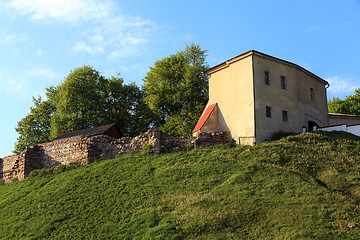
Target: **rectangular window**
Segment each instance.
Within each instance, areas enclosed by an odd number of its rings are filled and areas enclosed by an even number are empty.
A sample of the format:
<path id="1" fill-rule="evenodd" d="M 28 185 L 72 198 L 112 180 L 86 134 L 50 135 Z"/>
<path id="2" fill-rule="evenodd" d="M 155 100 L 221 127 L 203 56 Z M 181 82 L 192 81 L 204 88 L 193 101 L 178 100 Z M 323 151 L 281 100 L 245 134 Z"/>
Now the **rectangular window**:
<path id="1" fill-rule="evenodd" d="M 271 107 L 267 106 L 266 107 L 266 117 L 271 118 Z"/>
<path id="2" fill-rule="evenodd" d="M 311 101 L 314 101 L 314 89 L 312 88 L 310 88 L 310 97 Z"/>
<path id="3" fill-rule="evenodd" d="M 281 76 L 281 87 L 282 89 L 286 89 L 285 80 L 285 76 Z"/>
<path id="4" fill-rule="evenodd" d="M 270 85 L 269 72 L 267 71 L 265 71 L 265 84 Z"/>
<path id="5" fill-rule="evenodd" d="M 288 118 L 287 111 L 282 111 L 282 118 L 283 122 L 287 122 L 288 120 Z"/>

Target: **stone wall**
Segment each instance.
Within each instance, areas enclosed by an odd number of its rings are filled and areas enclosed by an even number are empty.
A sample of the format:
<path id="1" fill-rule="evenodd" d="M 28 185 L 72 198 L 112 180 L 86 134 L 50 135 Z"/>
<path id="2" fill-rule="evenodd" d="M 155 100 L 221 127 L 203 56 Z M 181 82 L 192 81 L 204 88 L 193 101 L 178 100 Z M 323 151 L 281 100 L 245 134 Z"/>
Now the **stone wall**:
<path id="1" fill-rule="evenodd" d="M 55 167 L 60 164 L 67 165 L 73 162 L 77 162 L 79 161 L 85 164 L 88 157 L 87 144 L 84 138 L 79 137 L 77 138 L 66 139 L 59 141 L 55 141 L 36 145 L 32 147 L 27 149 L 26 161 L 25 176 L 27 176 L 32 171 L 36 169 L 51 168 Z"/>
<path id="2" fill-rule="evenodd" d="M 232 141 L 230 134 L 226 132 L 218 133 L 203 133 L 196 137 L 184 137 L 178 138 L 170 136 L 157 129 L 151 129 L 143 134 L 133 138 L 125 137 L 118 139 L 103 135 L 82 138 L 82 137 L 67 139 L 40 144 L 28 148 L 19 154 L 6 157 L 0 160 L 0 166 L 1 178 L 8 182 L 15 178 L 21 180 L 29 176 L 30 172 L 37 169 L 52 168 L 62 164 L 67 165 L 73 162 L 79 162 L 83 164 L 94 161 L 115 158 L 134 152 L 139 153 L 143 151 L 145 145 L 151 145 L 151 150 L 147 154 L 152 155 L 195 148 L 219 145 Z"/>
<path id="3" fill-rule="evenodd" d="M 8 182 L 12 179 L 23 180 L 25 177 L 25 157 L 27 152 L 26 150 L 21 153 L 16 155 L 7 156 L 2 159 L 0 159 L 1 163 L 2 170 L 1 177 L 6 181 L 4 182 Z"/>
<path id="4" fill-rule="evenodd" d="M 150 154 L 152 155 L 160 153 L 160 140 L 162 132 L 155 129 L 151 129 L 145 133 L 140 135 L 133 138 L 128 137 L 124 137 L 119 139 L 115 139 L 111 137 L 102 135 L 100 136 L 89 137 L 84 140 L 87 142 L 88 150 L 88 161 L 92 162 L 96 160 L 109 159 L 122 156 L 132 152 L 140 153 L 144 150 L 144 145 L 151 145 L 152 147 Z"/>

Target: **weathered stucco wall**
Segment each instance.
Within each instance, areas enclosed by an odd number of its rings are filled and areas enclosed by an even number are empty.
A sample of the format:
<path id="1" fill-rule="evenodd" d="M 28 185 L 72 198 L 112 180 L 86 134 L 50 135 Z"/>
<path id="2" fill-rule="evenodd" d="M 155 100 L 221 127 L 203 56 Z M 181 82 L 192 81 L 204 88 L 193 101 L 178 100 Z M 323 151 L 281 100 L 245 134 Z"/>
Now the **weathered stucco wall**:
<path id="1" fill-rule="evenodd" d="M 316 125 L 321 126 L 328 125 L 328 116 L 326 90 L 327 82 L 298 65 L 255 51 L 249 51 L 205 71 L 209 76 L 209 101 L 205 109 L 210 105 L 216 103 L 218 104 L 217 112 L 212 115 L 217 115 L 218 119 L 208 124 L 204 124 L 200 131 L 205 132 L 229 131 L 236 143 L 241 144 L 253 145 L 268 140 L 275 131 L 294 132 L 302 132 L 303 126 L 310 128 Z M 265 83 L 265 72 L 269 78 L 269 83 Z M 270 117 L 266 115 L 267 110 L 272 113 Z M 282 76 L 285 81 L 285 87 L 282 83 Z"/>
<path id="2" fill-rule="evenodd" d="M 0 160 L 0 176 L 5 182 L 9 182 L 14 179 L 22 180 L 29 176 L 30 172 L 37 169 L 52 168 L 62 164 L 67 165 L 73 162 L 79 162 L 82 164 L 99 160 L 109 159 L 122 156 L 129 153 L 134 152 L 139 153 L 143 151 L 145 145 L 151 145 L 151 150 L 148 154 L 152 155 L 171 152 L 175 150 L 183 150 L 191 148 L 196 148 L 208 146 L 212 146 L 231 142 L 231 137 L 228 132 L 216 133 L 207 133 L 201 134 L 197 137 L 186 137 L 180 138 L 172 137 L 156 129 L 151 129 L 147 132 L 134 138 L 125 137 L 118 139 L 103 135 L 83 138 L 74 138 L 45 143 L 36 145 L 25 150 L 19 154 L 6 157 Z"/>
<path id="3" fill-rule="evenodd" d="M 209 100 L 208 105 L 218 103 L 217 112 L 218 120 L 217 118 L 218 128 L 214 131 L 230 131 L 234 140 L 239 144 L 244 144 L 243 140 L 248 140 L 246 144 L 254 145 L 253 144 L 255 137 L 254 96 L 252 64 L 252 55 L 249 53 L 235 58 L 228 61 L 224 64 L 214 68 L 206 73 L 211 75 L 209 81 Z"/>
<path id="4" fill-rule="evenodd" d="M 254 66 L 255 101 L 256 123 L 256 142 L 260 143 L 270 138 L 271 134 L 276 131 L 293 132 L 302 132 L 302 126 L 308 127 L 308 121 L 312 121 L 316 123 L 320 126 L 328 125 L 328 115 L 326 95 L 325 82 L 298 66 L 288 62 L 265 55 L 257 53 L 253 55 Z M 265 71 L 269 72 L 270 84 L 265 84 Z M 266 106 L 271 107 L 271 117 L 266 117 Z M 282 75 L 285 79 L 285 89 L 281 85 L 281 79 Z M 283 121 L 283 111 L 287 112 L 287 121 Z M 312 100 L 310 93 L 312 87 L 314 95 Z"/>

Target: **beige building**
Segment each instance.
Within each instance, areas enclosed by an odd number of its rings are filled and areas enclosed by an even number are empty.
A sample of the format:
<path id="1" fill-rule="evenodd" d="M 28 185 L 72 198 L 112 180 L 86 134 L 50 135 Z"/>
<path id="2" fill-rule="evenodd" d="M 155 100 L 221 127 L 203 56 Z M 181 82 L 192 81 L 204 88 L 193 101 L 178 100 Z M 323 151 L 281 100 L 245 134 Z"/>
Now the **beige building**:
<path id="1" fill-rule="evenodd" d="M 253 145 L 268 140 L 275 131 L 294 132 L 302 132 L 304 127 L 311 131 L 315 125 L 321 127 L 329 124 L 327 102 L 326 89 L 329 85 L 326 81 L 305 69 L 293 63 L 283 60 L 252 50 L 228 60 L 209 69 L 205 72 L 209 77 L 209 101 L 201 117 L 193 131 L 194 135 L 200 132 L 210 132 L 229 131 L 235 141 L 239 144 L 248 144 Z"/>

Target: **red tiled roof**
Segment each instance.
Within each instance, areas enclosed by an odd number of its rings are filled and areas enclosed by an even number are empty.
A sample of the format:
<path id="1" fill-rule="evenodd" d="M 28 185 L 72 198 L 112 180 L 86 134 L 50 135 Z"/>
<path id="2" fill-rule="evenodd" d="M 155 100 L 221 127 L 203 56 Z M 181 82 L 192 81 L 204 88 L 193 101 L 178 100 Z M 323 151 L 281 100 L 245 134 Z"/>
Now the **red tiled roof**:
<path id="1" fill-rule="evenodd" d="M 210 105 L 209 105 L 202 116 L 197 123 L 193 131 L 192 131 L 193 133 L 201 129 L 204 124 L 212 112 L 215 107 L 216 107 L 217 103 L 214 104 Z"/>

